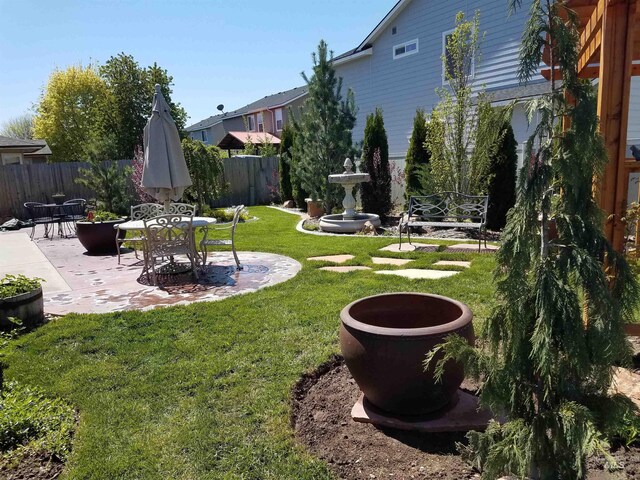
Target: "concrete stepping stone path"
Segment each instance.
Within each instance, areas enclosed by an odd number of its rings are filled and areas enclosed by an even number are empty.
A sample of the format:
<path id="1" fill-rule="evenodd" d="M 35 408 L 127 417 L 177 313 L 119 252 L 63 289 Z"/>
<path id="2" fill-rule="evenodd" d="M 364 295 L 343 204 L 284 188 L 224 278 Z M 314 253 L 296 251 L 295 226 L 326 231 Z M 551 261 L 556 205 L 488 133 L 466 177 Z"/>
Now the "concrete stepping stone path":
<path id="1" fill-rule="evenodd" d="M 387 246 L 380 249 L 380 251 L 401 252 L 407 252 L 420 251 L 433 252 L 438 249 L 439 245 L 418 243 L 411 243 L 413 244 L 406 243 L 402 243 L 402 246 L 398 243 L 392 244 Z"/>
<path id="2" fill-rule="evenodd" d="M 439 279 L 449 277 L 458 274 L 458 271 L 433 270 L 429 269 L 401 269 L 399 270 L 393 270 L 375 271 L 376 274 L 394 275 L 404 277 L 410 279 Z"/>
<path id="3" fill-rule="evenodd" d="M 312 261 L 323 261 L 335 263 L 343 263 L 354 258 L 354 255 L 344 254 L 339 255 L 332 255 L 324 256 L 310 257 L 306 259 Z"/>
<path id="4" fill-rule="evenodd" d="M 355 271 L 370 270 L 372 269 L 370 267 L 362 266 L 333 266 L 329 267 L 322 267 L 318 270 L 330 271 L 332 272 L 343 273 L 347 273 Z"/>
<path id="5" fill-rule="evenodd" d="M 470 268 L 472 262 L 468 261 L 458 261 L 442 260 L 435 263 L 433 264 L 436 266 L 455 266 L 459 267 Z"/>
<path id="6" fill-rule="evenodd" d="M 385 257 L 371 257 L 372 263 L 380 265 L 394 265 L 401 266 L 413 261 L 414 260 L 408 259 L 391 258 Z"/>
<path id="7" fill-rule="evenodd" d="M 454 253 L 458 252 L 465 253 L 479 253 L 478 244 L 471 244 L 465 243 L 463 244 L 457 244 L 448 246 L 445 251 L 447 253 Z M 498 246 L 486 244 L 488 246 L 481 246 L 480 253 L 494 253 L 498 250 Z"/>

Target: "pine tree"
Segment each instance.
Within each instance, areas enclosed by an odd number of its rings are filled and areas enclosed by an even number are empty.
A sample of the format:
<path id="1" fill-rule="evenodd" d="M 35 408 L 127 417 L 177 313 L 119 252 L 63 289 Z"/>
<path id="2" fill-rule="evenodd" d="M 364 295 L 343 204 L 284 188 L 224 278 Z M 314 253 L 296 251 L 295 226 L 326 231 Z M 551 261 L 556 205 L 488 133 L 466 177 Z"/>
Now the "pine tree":
<path id="1" fill-rule="evenodd" d="M 391 195 L 391 175 L 388 156 L 388 142 L 381 109 L 376 108 L 375 112 L 367 116 L 364 133 L 363 152 L 363 171 L 370 174 L 370 181 L 361 184 L 361 194 L 364 212 L 386 216 L 392 208 Z"/>
<path id="2" fill-rule="evenodd" d="M 500 142 L 491 158 L 488 176 L 489 180 L 487 192 L 489 196 L 489 204 L 486 223 L 488 229 L 496 231 L 500 230 L 506 226 L 507 212 L 515 205 L 516 194 L 517 146 L 511 122 L 505 122 L 500 133 Z"/>
<path id="3" fill-rule="evenodd" d="M 294 133 L 291 127 L 284 126 L 281 133 L 281 139 L 279 160 L 280 182 L 280 188 L 282 199 L 284 201 L 293 199 L 291 172 L 291 153 L 294 141 Z"/>
<path id="4" fill-rule="evenodd" d="M 484 433 L 471 432 L 469 448 L 474 463 L 482 468 L 482 478 L 493 479 L 506 474 L 539 479 L 585 479 L 587 457 L 596 452 L 607 455 L 607 438 L 638 422 L 635 408 L 627 398 L 609 393 L 614 364 L 629 360 L 629 348 L 622 325 L 632 318 L 638 294 L 637 284 L 623 256 L 613 249 L 602 233 L 603 215 L 592 195 L 593 180 L 599 177 L 608 158 L 598 128 L 595 87 L 577 76 L 579 45 L 577 17 L 562 0 L 533 0 L 520 54 L 520 78 L 525 82 L 538 73 L 546 49 L 552 74 L 551 92 L 529 102 L 528 112 L 537 112 L 541 121 L 527 144 L 525 158 L 531 159 L 521 172 L 516 203 L 510 214 L 497 257 L 497 306 L 486 322 L 486 347 L 477 351 L 453 337 L 445 345 L 446 358 L 456 358 L 466 362 L 469 373 L 485 379 L 480 402 L 507 419 L 502 425 L 494 421 Z M 550 236 L 550 221 L 556 224 L 557 235 Z M 509 0 L 513 9 L 520 7 L 520 0 Z M 562 69 L 562 80 L 558 80 L 554 68 Z"/>
<path id="5" fill-rule="evenodd" d="M 308 97 L 301 110 L 300 118 L 297 124 L 293 154 L 296 159 L 295 175 L 300 181 L 302 186 L 314 200 L 323 200 L 325 211 L 331 212 L 334 206 L 340 205 L 344 192 L 339 185 L 329 184 L 328 175 L 342 172 L 342 165 L 352 146 L 351 131 L 355 124 L 355 106 L 353 92 L 349 89 L 343 102 L 341 93 L 342 79 L 336 77 L 332 64 L 333 60 L 333 53 L 328 51 L 327 44 L 321 39 L 317 53 L 312 54 L 313 64 L 313 74 L 309 79 L 303 72 L 302 75 L 308 86 Z"/>
<path id="6" fill-rule="evenodd" d="M 431 157 L 431 154 L 426 144 L 427 136 L 427 123 L 425 114 L 422 109 L 417 109 L 415 114 L 412 133 L 406 157 L 405 172 L 405 196 L 407 200 L 412 196 L 424 193 L 424 186 L 421 180 L 421 173 L 427 167 Z"/>

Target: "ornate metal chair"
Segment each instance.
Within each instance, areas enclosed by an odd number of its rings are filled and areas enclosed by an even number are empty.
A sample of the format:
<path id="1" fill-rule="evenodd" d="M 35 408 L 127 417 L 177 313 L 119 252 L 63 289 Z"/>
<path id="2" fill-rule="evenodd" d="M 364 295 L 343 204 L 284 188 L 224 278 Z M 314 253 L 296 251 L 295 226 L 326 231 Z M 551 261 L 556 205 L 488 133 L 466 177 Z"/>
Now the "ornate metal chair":
<path id="1" fill-rule="evenodd" d="M 144 203 L 137 205 L 131 206 L 130 215 L 132 221 L 148 219 L 164 214 L 164 210 L 162 205 L 153 203 Z M 136 245 L 143 246 L 144 238 L 142 234 L 138 233 L 131 237 L 120 238 L 118 234 L 116 236 L 116 242 L 118 258 L 118 264 L 120 264 L 120 252 L 121 244 L 125 242 L 129 243 L 133 248 L 136 259 L 139 259 L 137 252 Z"/>
<path id="2" fill-rule="evenodd" d="M 49 208 L 45 204 L 38 202 L 25 202 L 24 206 L 28 213 L 29 220 L 32 222 L 32 228 L 30 238 L 32 241 L 36 230 L 35 229 L 37 225 L 44 225 L 45 232 L 44 236 L 45 238 L 50 237 L 50 232 L 49 225 L 57 224 L 57 220 L 53 217 Z M 53 229 L 51 229 L 51 234 L 53 233 Z"/>
<path id="3" fill-rule="evenodd" d="M 183 203 L 171 203 L 169 209 L 169 214 L 186 215 L 194 216 L 196 213 L 196 206 L 194 205 Z"/>
<path id="4" fill-rule="evenodd" d="M 76 222 L 85 218 L 86 212 L 86 200 L 81 198 L 67 200 L 63 204 L 63 221 L 67 223 L 71 223 L 73 227 L 74 233 L 76 230 Z"/>
<path id="5" fill-rule="evenodd" d="M 197 280 L 197 273 L 196 264 L 197 254 L 194 243 L 193 226 L 193 216 L 167 214 L 148 219 L 143 219 L 144 229 L 144 259 L 145 265 L 143 273 L 149 276 L 149 270 L 153 276 L 153 283 L 156 284 L 156 259 L 170 258 L 171 262 L 163 268 L 169 268 L 165 273 L 175 273 L 174 255 L 184 255 L 189 259 L 192 272 Z"/>
<path id="6" fill-rule="evenodd" d="M 207 253 L 207 247 L 212 246 L 231 245 L 234 258 L 236 264 L 237 270 L 243 270 L 241 265 L 235 247 L 235 231 L 240 218 L 240 212 L 244 209 L 244 205 L 240 205 L 235 208 L 233 219 L 230 225 L 223 225 L 206 228 L 203 238 L 200 243 L 200 247 L 202 258 L 203 269 L 206 265 Z M 208 238 L 209 231 L 216 231 L 225 230 L 230 228 L 231 232 L 231 239 L 218 239 Z"/>

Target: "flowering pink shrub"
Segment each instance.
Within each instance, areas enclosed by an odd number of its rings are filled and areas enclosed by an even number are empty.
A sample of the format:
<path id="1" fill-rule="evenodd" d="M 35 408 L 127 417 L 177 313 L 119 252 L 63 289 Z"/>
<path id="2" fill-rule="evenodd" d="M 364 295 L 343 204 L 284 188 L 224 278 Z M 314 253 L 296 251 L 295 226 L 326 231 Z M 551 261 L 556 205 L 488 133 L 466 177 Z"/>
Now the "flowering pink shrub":
<path id="1" fill-rule="evenodd" d="M 142 203 L 154 203 L 156 200 L 144 191 L 141 185 L 144 162 L 144 152 L 142 146 L 137 146 L 135 150 L 134 157 L 132 161 L 132 169 L 131 178 L 135 191 L 136 200 Z"/>

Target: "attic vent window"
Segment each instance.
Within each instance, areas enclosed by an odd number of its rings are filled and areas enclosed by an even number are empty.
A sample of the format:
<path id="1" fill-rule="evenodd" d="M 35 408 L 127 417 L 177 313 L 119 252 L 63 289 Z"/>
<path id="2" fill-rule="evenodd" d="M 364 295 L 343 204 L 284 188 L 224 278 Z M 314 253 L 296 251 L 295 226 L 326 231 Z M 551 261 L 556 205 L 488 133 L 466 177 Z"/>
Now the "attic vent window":
<path id="1" fill-rule="evenodd" d="M 394 25 L 394 27 L 392 27 L 392 35 L 395 35 L 397 33 L 397 29 Z"/>
<path id="2" fill-rule="evenodd" d="M 393 49 L 393 59 L 397 59 L 400 58 L 417 53 L 419 52 L 418 45 L 418 39 L 415 39 L 408 42 L 394 46 Z"/>

